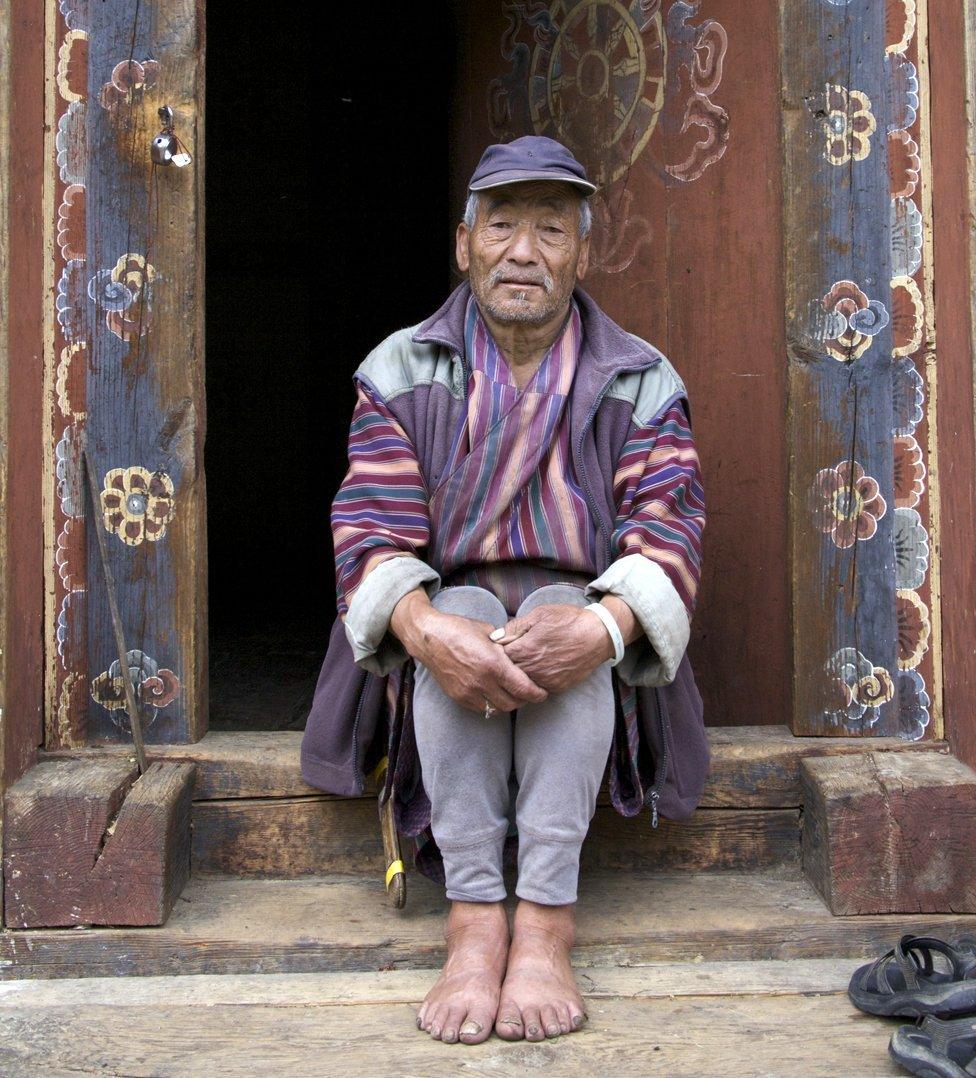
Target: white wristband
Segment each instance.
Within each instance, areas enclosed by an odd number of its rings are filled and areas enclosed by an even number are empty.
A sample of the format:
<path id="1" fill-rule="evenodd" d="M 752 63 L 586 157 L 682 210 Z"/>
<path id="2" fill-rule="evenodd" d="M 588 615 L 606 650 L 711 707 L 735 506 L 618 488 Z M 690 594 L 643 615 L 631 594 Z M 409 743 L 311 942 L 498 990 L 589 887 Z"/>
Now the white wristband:
<path id="1" fill-rule="evenodd" d="M 603 622 L 611 637 L 614 646 L 615 654 L 610 663 L 611 667 L 618 665 L 624 657 L 624 641 L 618 624 L 610 611 L 599 602 L 594 602 L 584 608 L 597 614 Z"/>

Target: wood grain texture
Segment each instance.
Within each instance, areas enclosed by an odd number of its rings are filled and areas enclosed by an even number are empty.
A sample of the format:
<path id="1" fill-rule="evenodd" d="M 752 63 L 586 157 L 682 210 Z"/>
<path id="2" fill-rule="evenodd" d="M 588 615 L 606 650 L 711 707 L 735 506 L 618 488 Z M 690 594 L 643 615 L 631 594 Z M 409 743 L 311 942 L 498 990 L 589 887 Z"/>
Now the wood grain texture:
<path id="1" fill-rule="evenodd" d="M 976 767 L 976 567 L 972 554 L 976 537 L 976 367 L 976 320 L 972 317 L 976 283 L 976 89 L 976 16 L 965 0 L 952 0 L 938 6 L 938 15 L 929 22 L 931 66 L 932 120 L 932 197 L 936 291 L 937 357 L 939 386 L 938 439 L 942 447 L 941 468 L 942 572 L 946 585 L 943 595 L 945 730 L 957 757 Z"/>
<path id="2" fill-rule="evenodd" d="M 44 613 L 41 419 L 44 357 L 43 311 L 44 235 L 43 227 L 44 123 L 44 10 L 30 0 L 12 0 L 0 9 L 0 49 L 5 58 L 16 56 L 16 64 L 4 63 L 0 81 L 0 503 L 4 507 L 0 524 L 0 744 L 0 791 L 18 778 L 32 765 L 43 736 L 43 621 Z"/>
<path id="3" fill-rule="evenodd" d="M 295 880 L 247 880 L 203 875 L 190 878 L 167 923 L 160 928 L 8 931 L 0 935 L 0 975 L 4 980 L 28 977 L 346 971 L 434 967 L 444 960 L 442 929 L 447 907 L 442 887 L 414 873 L 409 876 L 407 906 L 402 912 L 391 909 L 382 881 L 345 876 Z M 834 917 L 806 879 L 783 873 L 646 874 L 632 873 L 585 874 L 580 881 L 576 959 L 577 966 L 630 965 L 652 961 L 719 961 L 824 957 L 885 951 L 900 932 L 934 933 L 946 937 L 976 930 L 976 916 L 936 915 Z"/>
<path id="4" fill-rule="evenodd" d="M 80 1004 L 104 1006 L 138 1006 L 211 1005 L 227 1003 L 305 1006 L 422 1001 L 440 971 L 399 969 L 376 972 L 335 972 L 276 974 L 212 974 L 99 978 L 94 977 L 5 981 L 0 996 L 0 1009 L 29 1007 L 61 1007 Z M 759 993 L 773 995 L 807 992 L 840 992 L 847 989 L 854 958 L 841 958 L 719 962 L 665 962 L 631 966 L 587 966 L 580 976 L 586 998 L 651 998 Z"/>
<path id="5" fill-rule="evenodd" d="M 802 764 L 805 801 L 803 816 L 803 864 L 809 878 L 835 914 L 942 912 L 976 912 L 976 882 L 973 878 L 973 851 L 976 847 L 976 772 L 954 757 L 933 755 L 905 757 L 889 754 L 867 753 L 855 757 L 807 759 Z"/>
<path id="6" fill-rule="evenodd" d="M 606 4 L 552 3 L 533 10 L 482 0 L 457 5 L 458 63 L 452 127 L 452 212 L 461 214 L 469 178 L 486 145 L 532 133 L 563 139 L 602 188 L 593 198 L 595 221 L 589 269 L 583 286 L 617 322 L 662 349 L 687 385 L 707 507 L 700 592 L 689 649 L 709 725 L 778 724 L 791 708 L 787 515 L 786 373 L 784 367 L 779 62 L 775 0 L 746 3 L 716 0 L 700 7 L 679 2 Z M 584 90 L 585 78 L 565 53 L 568 40 L 606 60 L 607 80 Z M 631 109 L 635 57 L 644 63 L 643 94 L 656 105 Z M 660 71 L 666 72 L 661 100 L 654 98 Z M 453 236 L 457 215 L 446 225 Z"/>
<path id="7" fill-rule="evenodd" d="M 809 508 L 820 469 L 859 466 L 876 481 L 886 505 L 893 505 L 890 247 L 888 229 L 890 201 L 886 141 L 890 96 L 886 91 L 884 6 L 860 0 L 844 5 L 783 0 L 782 11 L 784 186 L 787 349 L 789 384 L 788 440 L 792 462 L 789 495 L 792 567 L 795 701 L 793 732 L 808 734 L 890 734 L 898 731 L 898 700 L 872 705 L 864 722 L 846 723 L 842 705 L 833 696 L 825 664 L 842 648 L 855 647 L 872 665 L 898 676 L 891 512 L 876 515 L 876 532 L 868 541 L 841 539 L 843 546 L 813 524 Z M 870 101 L 877 135 L 860 134 L 868 152 L 827 157 L 825 127 L 836 113 L 838 123 L 852 124 L 862 100 L 848 96 L 861 93 Z M 861 308 L 863 295 L 881 306 L 864 312 L 866 333 L 855 332 L 839 314 L 833 292 L 849 292 Z M 833 86 L 841 87 L 847 112 L 830 93 Z M 829 317 L 846 323 L 835 327 Z"/>
<path id="8" fill-rule="evenodd" d="M 94 761 L 56 761 L 35 766 L 7 792 L 4 866 L 6 923 L 16 927 L 65 926 L 82 924 L 151 925 L 164 923 L 189 874 L 192 764 L 156 762 L 140 777 L 136 768 L 124 759 Z"/>
<path id="9" fill-rule="evenodd" d="M 50 5 L 58 45 L 52 83 L 57 93 L 57 172 L 58 316 L 51 408 L 55 421 L 48 450 L 57 461 L 52 550 L 55 612 L 49 642 L 52 664 L 49 745 L 128 740 L 128 721 L 119 705 L 123 675 L 114 644 L 107 595 L 93 532 L 80 495 L 80 445 L 86 440 L 101 497 L 93 523 L 107 532 L 109 560 L 118 591 L 131 680 L 135 680 L 148 742 L 184 742 L 198 739 L 206 728 L 206 557 L 202 452 L 204 433 L 202 170 L 202 6 L 191 0 L 154 0 L 134 6 L 121 0 L 94 5 Z M 152 166 L 148 147 L 161 126 L 156 110 L 165 103 L 174 110 L 176 130 L 195 156 L 188 169 Z"/>
<path id="10" fill-rule="evenodd" d="M 887 1054 L 888 1029 L 854 1009 L 842 993 L 777 996 L 759 994 L 634 1000 L 625 998 L 591 999 L 589 1017 L 584 1030 L 540 1043 L 507 1043 L 495 1036 L 476 1046 L 438 1043 L 415 1027 L 416 1004 L 402 1003 L 307 1007 L 255 1003 L 189 1007 L 165 1006 L 155 1009 L 84 1005 L 68 1010 L 9 1008 L 0 1013 L 0 1063 L 9 1075 L 82 1072 L 183 1075 L 203 1073 L 301 1075 L 395 1074 L 406 1076 L 456 1075 L 460 1071 L 518 1076 L 542 1070 L 548 1075 L 573 1076 L 639 1068 L 640 1073 L 688 1078 L 719 1072 L 753 1077 L 778 1074 L 876 1076 L 904 1073 Z"/>
<path id="11" fill-rule="evenodd" d="M 373 798 L 341 799 L 316 797 L 195 802 L 193 818 L 193 870 L 221 872 L 247 878 L 287 878 L 328 873 L 368 874 L 380 879 L 386 865 Z M 662 820 L 656 830 L 644 819 L 624 819 L 609 805 L 598 806 L 582 851 L 581 864 L 584 871 L 596 869 L 705 871 L 760 869 L 799 861 L 799 815 L 796 809 L 727 811 L 702 809 L 681 823 Z"/>
<path id="12" fill-rule="evenodd" d="M 700 803 L 701 807 L 737 807 L 768 808 L 799 807 L 802 802 L 799 778 L 799 761 L 802 756 L 864 751 L 863 745 L 848 738 L 796 738 L 786 726 L 741 726 L 707 730 L 711 754 L 711 771 Z M 149 759 L 192 760 L 197 764 L 194 797 L 199 800 L 246 798 L 298 797 L 321 794 L 302 780 L 299 768 L 301 731 L 225 732 L 212 730 L 199 742 L 185 746 L 148 746 Z M 944 742 L 909 742 L 896 738 L 880 738 L 871 742 L 871 749 L 889 751 L 948 751 Z M 43 753 L 43 758 L 87 758 L 104 752 L 125 755 L 132 749 L 123 746 L 94 749 L 56 750 Z M 604 784 L 600 803 L 610 803 Z M 375 788 L 368 785 L 367 796 L 375 796 Z"/>

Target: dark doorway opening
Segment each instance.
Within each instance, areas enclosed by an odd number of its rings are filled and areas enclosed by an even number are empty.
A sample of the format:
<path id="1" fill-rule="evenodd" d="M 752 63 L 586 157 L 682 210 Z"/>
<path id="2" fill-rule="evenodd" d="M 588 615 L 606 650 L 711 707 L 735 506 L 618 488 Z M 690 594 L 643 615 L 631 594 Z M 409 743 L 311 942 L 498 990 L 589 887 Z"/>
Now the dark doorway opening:
<path id="1" fill-rule="evenodd" d="M 242 19 L 238 9 L 208 6 L 206 117 L 206 351 L 210 727 L 214 729 L 302 729 L 337 607 L 329 508 L 347 467 L 345 449 L 354 396 L 350 375 L 364 356 L 390 332 L 423 319 L 443 301 L 451 284 L 450 236 L 461 207 L 449 206 L 449 116 L 455 52 L 450 6 L 444 3 L 425 6 L 384 5 L 380 12 L 337 8 L 320 24 L 288 18 L 279 8 L 257 5 Z"/>

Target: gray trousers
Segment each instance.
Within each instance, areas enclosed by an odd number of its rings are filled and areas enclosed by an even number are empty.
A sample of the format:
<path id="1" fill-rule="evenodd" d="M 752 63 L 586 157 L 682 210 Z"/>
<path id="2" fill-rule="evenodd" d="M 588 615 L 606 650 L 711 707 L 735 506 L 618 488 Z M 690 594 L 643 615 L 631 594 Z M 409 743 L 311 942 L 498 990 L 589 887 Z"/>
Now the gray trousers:
<path id="1" fill-rule="evenodd" d="M 424 786 L 432 805 L 431 830 L 444 858 L 447 898 L 478 902 L 498 902 L 506 897 L 502 868 L 503 846 L 511 823 L 519 835 L 517 896 L 541 904 L 561 905 L 576 901 L 580 849 L 595 810 L 597 796 L 609 755 L 615 719 L 615 704 L 609 659 L 578 684 L 541 702 L 485 717 L 483 712 L 462 707 L 446 694 L 424 664 L 416 662 L 412 715 Z M 441 588 L 431 600 L 435 609 L 488 622 L 498 628 L 509 619 L 501 600 L 483 587 L 460 585 Z M 516 612 L 520 615 L 543 603 L 589 604 L 581 588 L 566 582 L 542 586 L 526 597 Z"/>

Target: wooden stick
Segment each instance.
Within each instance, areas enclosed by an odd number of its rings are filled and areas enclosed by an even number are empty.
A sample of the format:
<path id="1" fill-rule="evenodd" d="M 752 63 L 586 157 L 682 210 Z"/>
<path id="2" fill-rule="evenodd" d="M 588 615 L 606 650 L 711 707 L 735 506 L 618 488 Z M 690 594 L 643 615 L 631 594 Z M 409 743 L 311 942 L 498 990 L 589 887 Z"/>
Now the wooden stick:
<path id="1" fill-rule="evenodd" d="M 403 868 L 398 834 L 396 828 L 393 807 L 393 789 L 385 802 L 379 801 L 380 827 L 385 859 L 387 877 L 386 886 L 395 908 L 402 909 L 406 902 L 406 876 Z M 379 787 L 378 799 L 382 797 L 383 786 L 388 761 L 385 756 L 373 773 Z"/>
<path id="2" fill-rule="evenodd" d="M 88 477 L 88 490 L 91 496 L 93 519 L 107 591 L 116 645 L 122 672 L 126 703 L 140 775 L 147 771 L 147 763 L 142 733 L 140 716 L 133 686 L 129 674 L 127 654 L 113 576 L 109 562 L 103 526 L 100 517 L 99 507 L 100 501 L 98 488 L 83 435 L 82 456 L 84 469 Z"/>

